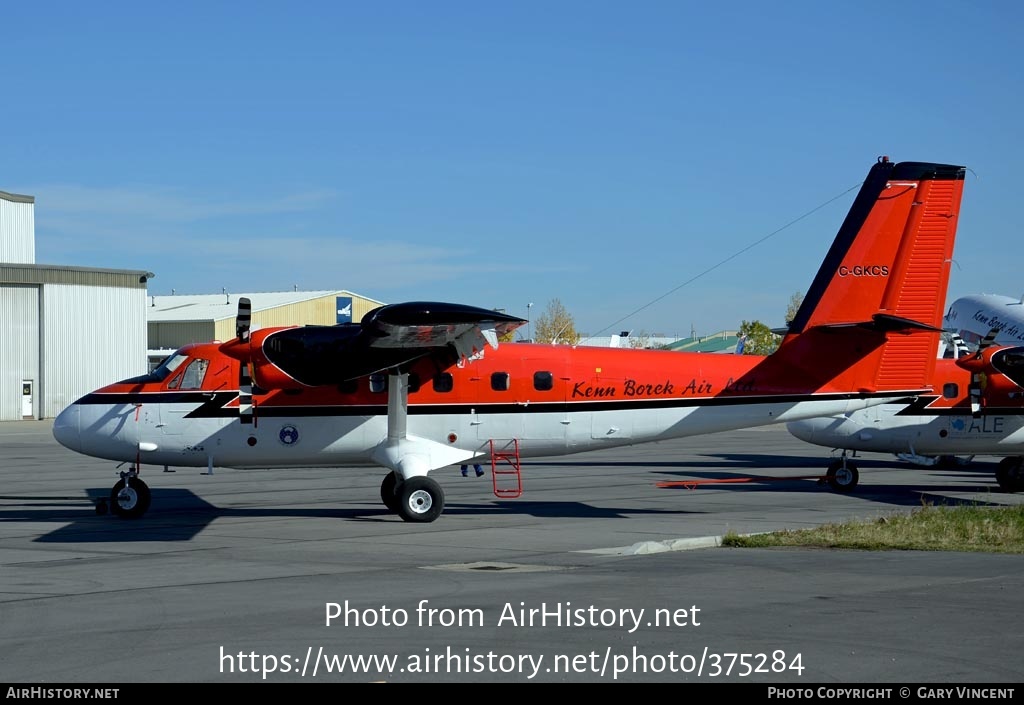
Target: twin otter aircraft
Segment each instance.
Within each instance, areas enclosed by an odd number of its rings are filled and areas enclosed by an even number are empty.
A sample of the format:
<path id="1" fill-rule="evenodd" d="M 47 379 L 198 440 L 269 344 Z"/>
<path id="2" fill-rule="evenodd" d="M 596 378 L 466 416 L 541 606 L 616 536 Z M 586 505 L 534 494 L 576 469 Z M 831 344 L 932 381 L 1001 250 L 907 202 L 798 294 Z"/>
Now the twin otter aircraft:
<path id="1" fill-rule="evenodd" d="M 926 466 L 967 464 L 975 455 L 1001 456 L 995 472 L 996 481 L 1004 492 L 1024 491 L 1024 346 L 999 344 L 1000 339 L 1017 344 L 1024 320 L 1013 309 L 1008 317 L 1004 309 L 998 312 L 1004 317 L 978 315 L 987 324 L 995 318 L 1004 325 L 992 328 L 981 338 L 976 331 L 970 338 L 978 342 L 973 352 L 963 343 L 964 351 L 955 358 L 937 360 L 932 386 L 936 392 L 835 416 L 794 421 L 786 425 L 792 435 L 810 443 L 844 451 L 830 466 L 852 478 L 845 489 L 852 490 L 857 481 L 858 471 L 855 463 L 847 458 L 847 451 L 886 452 L 913 463 Z M 968 297 L 956 301 L 952 307 L 971 305 L 968 300 L 979 301 L 982 297 Z M 1007 326 L 1005 321 L 1017 314 L 1019 323 Z"/>
<path id="2" fill-rule="evenodd" d="M 110 506 L 119 517 L 139 517 L 148 509 L 151 494 L 139 475 L 142 464 L 244 468 L 378 465 L 388 471 L 379 490 L 384 505 L 408 522 L 433 522 L 443 511 L 445 494 L 430 471 L 471 460 L 518 468 L 519 458 L 567 454 L 843 413 L 911 396 L 930 394 L 963 187 L 965 167 L 914 162 L 893 163 L 883 156 L 871 169 L 776 353 L 760 356 L 523 344 L 497 345 L 497 340 L 526 321 L 485 309 L 447 303 L 417 302 L 384 306 L 368 313 L 360 323 L 251 330 L 248 302 L 240 303 L 236 340 L 180 348 L 151 374 L 103 387 L 73 403 L 55 419 L 54 435 L 61 444 L 80 453 L 132 464 L 111 491 Z M 829 473 L 833 487 L 849 482 L 841 468 Z"/>

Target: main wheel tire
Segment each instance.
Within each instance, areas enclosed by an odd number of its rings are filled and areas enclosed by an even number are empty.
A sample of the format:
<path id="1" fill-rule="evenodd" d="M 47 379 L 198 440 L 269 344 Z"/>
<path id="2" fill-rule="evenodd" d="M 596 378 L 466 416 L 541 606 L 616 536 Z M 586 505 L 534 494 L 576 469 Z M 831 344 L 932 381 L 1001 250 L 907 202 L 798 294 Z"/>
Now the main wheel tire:
<path id="1" fill-rule="evenodd" d="M 1013 493 L 1020 490 L 1024 484 L 1024 460 L 1018 457 L 1005 457 L 998 463 L 996 471 L 996 479 L 1002 491 L 1009 493 Z"/>
<path id="2" fill-rule="evenodd" d="M 442 513 L 444 506 L 444 493 L 439 484 L 431 478 L 425 476 L 411 477 L 400 484 L 397 491 L 398 503 L 397 510 L 403 521 L 425 523 L 434 521 Z"/>
<path id="3" fill-rule="evenodd" d="M 144 515 L 150 506 L 151 498 L 151 493 L 147 485 L 141 480 L 137 478 L 125 478 L 116 483 L 110 493 L 110 509 L 117 517 L 128 519 L 135 519 Z"/>
<path id="4" fill-rule="evenodd" d="M 397 494 L 397 489 L 400 484 L 397 474 L 392 471 L 384 476 L 380 489 L 380 494 L 382 501 L 386 508 L 393 512 L 397 512 L 399 505 L 399 498 Z"/>
<path id="5" fill-rule="evenodd" d="M 857 485 L 859 480 L 859 473 L 855 464 L 851 462 L 840 459 L 832 462 L 828 467 L 826 478 L 833 490 L 843 493 L 847 493 L 852 492 Z"/>

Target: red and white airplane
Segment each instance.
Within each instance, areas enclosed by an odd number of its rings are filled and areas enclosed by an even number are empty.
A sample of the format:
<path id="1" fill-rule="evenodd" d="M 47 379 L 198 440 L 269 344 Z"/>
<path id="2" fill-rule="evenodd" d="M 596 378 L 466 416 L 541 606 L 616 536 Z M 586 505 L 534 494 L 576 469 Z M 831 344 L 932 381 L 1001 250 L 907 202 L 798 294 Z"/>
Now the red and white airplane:
<path id="1" fill-rule="evenodd" d="M 655 350 L 509 344 L 497 348 L 497 339 L 526 322 L 494 311 L 447 303 L 415 302 L 384 306 L 367 314 L 360 323 L 250 330 L 248 311 L 240 305 L 236 340 L 180 348 L 151 374 L 105 386 L 71 404 L 54 422 L 54 435 L 61 444 L 80 453 L 132 464 L 110 492 L 111 509 L 121 517 L 140 517 L 150 505 L 150 492 L 139 475 L 143 464 L 243 468 L 378 465 L 386 470 L 380 493 L 384 505 L 407 521 L 430 522 L 442 514 L 445 493 L 429 472 L 450 465 L 483 460 L 517 467 L 520 458 L 574 453 L 836 414 L 934 391 L 932 383 L 965 174 L 963 166 L 915 162 L 893 163 L 883 156 L 871 169 L 776 353 L 768 356 L 685 353 Z M 833 472 L 833 484 L 845 481 Z"/>

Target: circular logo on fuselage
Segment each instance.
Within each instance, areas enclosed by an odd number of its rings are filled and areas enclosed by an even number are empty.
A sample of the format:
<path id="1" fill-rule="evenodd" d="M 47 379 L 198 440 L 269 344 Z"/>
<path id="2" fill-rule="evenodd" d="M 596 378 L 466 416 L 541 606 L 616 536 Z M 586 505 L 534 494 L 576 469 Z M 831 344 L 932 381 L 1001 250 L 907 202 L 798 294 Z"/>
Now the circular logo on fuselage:
<path id="1" fill-rule="evenodd" d="M 290 446 L 295 445 L 299 439 L 299 433 L 297 427 L 290 425 L 282 427 L 279 433 L 279 440 L 283 445 Z"/>

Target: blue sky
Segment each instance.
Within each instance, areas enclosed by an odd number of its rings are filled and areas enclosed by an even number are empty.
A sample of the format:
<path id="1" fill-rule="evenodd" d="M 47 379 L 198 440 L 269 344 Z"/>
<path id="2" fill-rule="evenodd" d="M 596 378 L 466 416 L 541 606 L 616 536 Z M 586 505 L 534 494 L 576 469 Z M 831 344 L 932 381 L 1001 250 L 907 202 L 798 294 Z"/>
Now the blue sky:
<path id="1" fill-rule="evenodd" d="M 594 335 L 629 330 L 668 335 L 710 334 L 750 319 L 781 326 L 791 294 L 805 291 L 875 158 L 965 164 L 968 174 L 948 300 L 971 293 L 1024 294 L 1020 273 L 1021 104 L 1024 95 L 1023 4 L 1010 2 L 602 2 L 267 2 L 63 3 L 7 3 L 0 24 L 0 65 L 4 66 L 0 190 L 36 196 L 36 251 L 38 263 L 150 270 L 152 294 L 348 289 L 381 301 L 442 300 L 495 308 L 535 318 L 557 297 L 574 316 L 579 331 Z"/>

